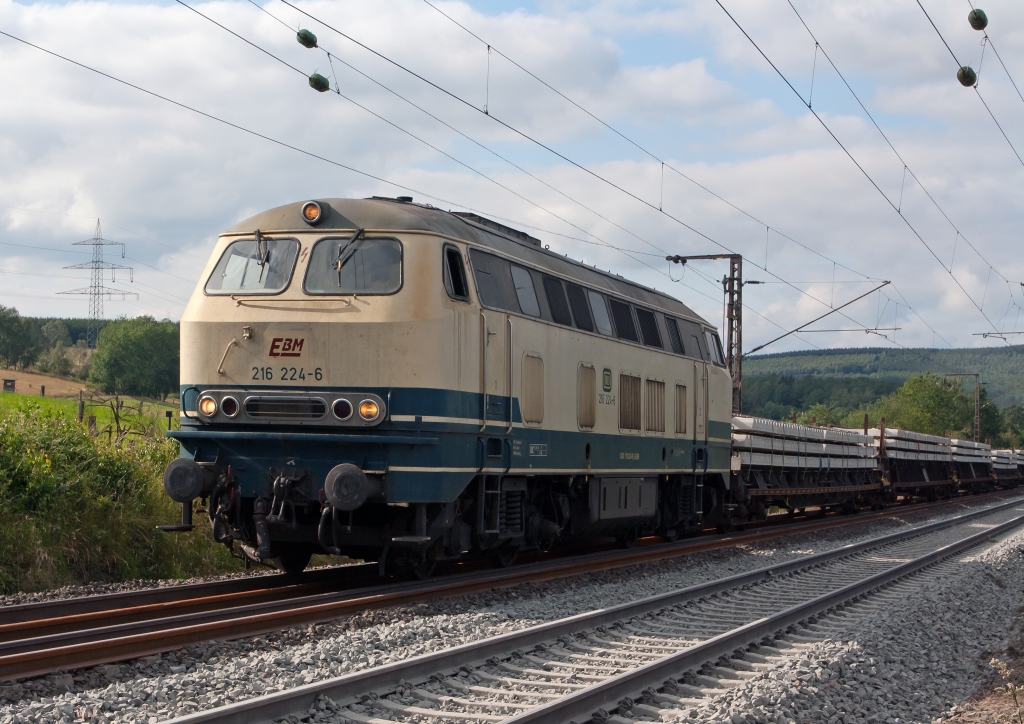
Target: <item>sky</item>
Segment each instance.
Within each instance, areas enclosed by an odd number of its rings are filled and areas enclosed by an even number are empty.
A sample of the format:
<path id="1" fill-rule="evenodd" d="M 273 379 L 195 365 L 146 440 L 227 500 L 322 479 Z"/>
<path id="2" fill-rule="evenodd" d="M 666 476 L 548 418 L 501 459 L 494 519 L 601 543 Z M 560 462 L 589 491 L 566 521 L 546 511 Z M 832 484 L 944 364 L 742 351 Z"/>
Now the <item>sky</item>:
<path id="1" fill-rule="evenodd" d="M 0 31 L 40 47 L 0 36 L 0 302 L 27 316 L 87 316 L 88 297 L 58 293 L 89 286 L 88 270 L 66 268 L 86 262 L 98 218 L 104 238 L 125 245 L 105 247 L 106 260 L 125 267 L 104 283 L 138 296 L 104 301 L 104 315 L 179 318 L 220 232 L 263 209 L 311 198 L 407 195 L 445 209 L 474 211 L 534 234 L 552 249 L 674 295 L 717 325 L 721 324 L 723 260 L 671 266 L 666 255 L 743 254 L 745 286 L 744 347 L 747 352 L 860 296 L 844 309 L 765 348 L 765 352 L 852 346 L 935 347 L 1004 346 L 1024 337 L 983 333 L 1024 331 L 1024 223 L 1024 69 L 1024 4 L 1014 0 L 986 1 L 990 45 L 967 22 L 967 0 L 920 0 L 939 33 L 915 0 L 577 0 L 535 1 L 317 0 L 0 2 Z M 977 90 L 959 85 L 955 74 L 960 64 L 982 70 Z M 307 82 L 313 71 L 330 78 L 333 92 L 316 93 Z M 321 47 L 308 50 L 295 41 L 299 27 L 314 31 Z"/>

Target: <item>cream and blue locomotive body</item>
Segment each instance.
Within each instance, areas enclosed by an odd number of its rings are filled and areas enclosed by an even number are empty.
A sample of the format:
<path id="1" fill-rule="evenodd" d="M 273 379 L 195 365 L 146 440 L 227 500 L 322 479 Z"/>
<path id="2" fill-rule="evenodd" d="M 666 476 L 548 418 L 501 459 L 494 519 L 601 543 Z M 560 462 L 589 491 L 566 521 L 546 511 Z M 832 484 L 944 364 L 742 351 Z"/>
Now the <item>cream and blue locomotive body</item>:
<path id="1" fill-rule="evenodd" d="M 731 384 L 716 331 L 682 303 L 666 295 L 552 253 L 530 236 L 475 215 L 449 213 L 400 198 L 293 203 L 256 215 L 222 234 L 181 321 L 181 429 L 170 434 L 181 442 L 181 456 L 165 473 L 165 489 L 190 512 L 195 499 L 205 498 L 216 538 L 255 561 L 278 559 L 286 570 L 300 570 L 314 552 L 328 552 L 428 569 L 434 562 L 478 551 L 508 560 L 516 551 L 598 536 L 614 536 L 627 544 L 637 533 L 656 531 L 670 536 L 692 528 L 723 505 L 729 481 Z"/>

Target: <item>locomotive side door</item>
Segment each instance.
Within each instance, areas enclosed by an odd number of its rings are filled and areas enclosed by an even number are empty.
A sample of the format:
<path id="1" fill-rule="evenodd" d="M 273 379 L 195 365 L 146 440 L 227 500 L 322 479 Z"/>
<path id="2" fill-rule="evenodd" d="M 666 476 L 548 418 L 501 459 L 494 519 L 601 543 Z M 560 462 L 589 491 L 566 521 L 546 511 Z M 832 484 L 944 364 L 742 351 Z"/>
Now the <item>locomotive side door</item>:
<path id="1" fill-rule="evenodd" d="M 481 381 L 482 402 L 483 410 L 481 431 L 486 429 L 493 433 L 504 432 L 511 429 L 512 413 L 512 321 L 509 315 L 494 310 L 482 309 L 480 313 Z"/>
<path id="2" fill-rule="evenodd" d="M 707 424 L 708 374 L 706 362 L 693 362 L 694 414 L 693 434 L 694 450 L 693 465 L 695 469 L 701 471 L 707 467 Z"/>

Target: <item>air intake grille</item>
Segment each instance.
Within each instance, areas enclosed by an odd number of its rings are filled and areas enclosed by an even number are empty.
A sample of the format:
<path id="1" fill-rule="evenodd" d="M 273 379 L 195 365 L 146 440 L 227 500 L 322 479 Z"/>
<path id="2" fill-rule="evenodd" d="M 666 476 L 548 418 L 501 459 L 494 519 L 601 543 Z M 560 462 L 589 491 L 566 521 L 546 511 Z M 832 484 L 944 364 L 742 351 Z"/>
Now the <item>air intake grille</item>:
<path id="1" fill-rule="evenodd" d="M 317 420 L 323 418 L 327 411 L 327 405 L 323 400 L 316 398 L 286 397 L 249 397 L 244 404 L 246 415 L 252 418 L 262 419 L 303 420 Z"/>

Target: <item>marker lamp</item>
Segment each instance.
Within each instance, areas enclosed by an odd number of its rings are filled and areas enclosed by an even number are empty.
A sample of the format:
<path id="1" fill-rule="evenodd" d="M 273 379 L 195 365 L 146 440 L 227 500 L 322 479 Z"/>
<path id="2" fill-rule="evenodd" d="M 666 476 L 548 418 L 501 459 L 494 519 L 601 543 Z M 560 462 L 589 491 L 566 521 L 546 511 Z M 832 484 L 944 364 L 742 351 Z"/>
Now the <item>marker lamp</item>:
<path id="1" fill-rule="evenodd" d="M 305 221 L 312 225 L 316 225 L 322 220 L 323 212 L 321 205 L 314 201 L 309 201 L 304 204 L 302 208 L 302 215 Z"/>
<path id="2" fill-rule="evenodd" d="M 375 402 L 371 400 L 363 400 L 359 406 L 359 413 L 362 418 L 367 421 L 371 421 L 377 418 L 380 412 L 379 405 Z"/>

